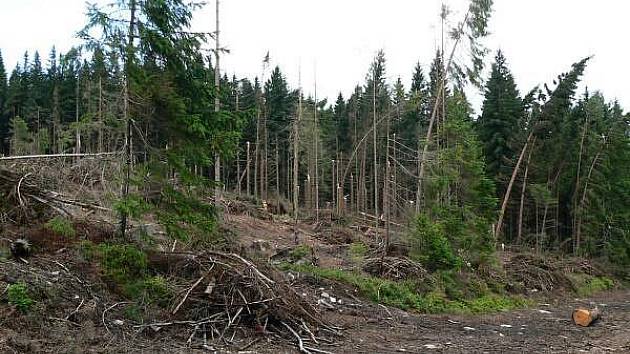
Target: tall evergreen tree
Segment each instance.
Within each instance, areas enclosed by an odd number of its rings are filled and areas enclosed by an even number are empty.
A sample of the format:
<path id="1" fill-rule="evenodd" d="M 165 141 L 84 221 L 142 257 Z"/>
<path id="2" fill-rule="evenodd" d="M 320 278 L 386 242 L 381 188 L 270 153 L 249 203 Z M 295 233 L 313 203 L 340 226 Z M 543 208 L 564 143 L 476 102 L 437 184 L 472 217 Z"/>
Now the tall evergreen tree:
<path id="1" fill-rule="evenodd" d="M 485 97 L 483 104 L 482 113 L 478 121 L 477 128 L 480 139 L 484 146 L 484 150 L 488 172 L 499 184 L 499 194 L 503 194 L 505 184 L 511 173 L 512 161 L 516 155 L 515 138 L 520 135 L 519 124 L 524 116 L 524 106 L 515 83 L 513 76 L 507 66 L 506 60 L 502 52 L 498 51 L 493 64 L 490 77 L 486 84 Z"/>

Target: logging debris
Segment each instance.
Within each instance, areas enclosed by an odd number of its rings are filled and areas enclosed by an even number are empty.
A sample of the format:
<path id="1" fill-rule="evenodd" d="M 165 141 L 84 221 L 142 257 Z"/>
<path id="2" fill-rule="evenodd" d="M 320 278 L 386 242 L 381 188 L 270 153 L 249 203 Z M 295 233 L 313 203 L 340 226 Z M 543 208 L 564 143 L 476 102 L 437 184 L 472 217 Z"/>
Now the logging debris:
<path id="1" fill-rule="evenodd" d="M 256 333 L 270 333 L 292 343 L 299 343 L 302 352 L 319 352 L 314 348 L 306 349 L 303 343 L 310 342 L 316 343 L 315 335 L 323 332 L 336 333 L 335 329 L 324 321 L 319 311 L 289 285 L 282 274 L 265 264 L 248 260 L 238 254 L 215 251 L 207 251 L 201 254 L 183 253 L 157 253 L 149 256 L 149 262 L 156 268 L 167 268 L 175 277 L 189 279 L 189 282 L 180 289 L 171 309 L 172 319 L 165 321 L 135 326 L 139 329 L 150 328 L 154 330 L 169 326 L 185 326 L 191 331 L 191 339 L 204 327 L 221 341 L 229 341 L 229 332 L 233 333 L 238 328 L 248 328 Z"/>

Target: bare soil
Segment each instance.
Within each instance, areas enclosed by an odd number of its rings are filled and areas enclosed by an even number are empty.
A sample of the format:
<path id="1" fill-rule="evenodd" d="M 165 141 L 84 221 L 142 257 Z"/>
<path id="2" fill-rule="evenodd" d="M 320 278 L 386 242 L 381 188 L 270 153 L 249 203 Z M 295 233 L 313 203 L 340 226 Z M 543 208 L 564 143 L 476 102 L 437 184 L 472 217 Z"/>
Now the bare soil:
<path id="1" fill-rule="evenodd" d="M 630 353 L 630 290 L 617 290 L 582 299 L 560 294 L 539 294 L 532 308 L 481 316 L 465 315 L 424 315 L 375 304 L 360 298 L 352 286 L 293 274 L 293 285 L 298 294 L 319 307 L 325 321 L 340 328 L 338 336 L 316 333 L 321 340 L 317 344 L 308 339 L 305 344 L 333 353 L 579 353 Z M 36 290 L 40 298 L 47 299 L 34 306 L 45 306 L 46 312 L 21 313 L 4 301 L 0 302 L 0 353 L 180 353 L 201 352 L 238 353 L 298 353 L 295 341 L 247 328 L 237 328 L 227 333 L 223 340 L 214 340 L 210 334 L 205 338 L 197 334 L 191 342 L 192 329 L 185 327 L 165 327 L 157 331 L 147 327 L 138 327 L 139 322 L 124 319 L 128 303 L 99 279 L 99 270 L 93 265 L 78 261 L 70 245 L 37 229 L 30 238 L 40 251 L 28 259 L 28 263 L 8 259 L 0 261 L 0 291 L 4 300 L 7 285 L 18 280 L 40 285 Z M 296 246 L 294 228 L 290 220 L 278 219 L 274 221 L 254 218 L 243 213 L 227 216 L 223 226 L 233 232 L 244 250 L 264 259 Z M 298 243 L 311 246 L 316 263 L 325 267 L 349 267 L 348 245 L 353 241 L 373 242 L 365 233 L 350 230 L 330 231 L 319 224 L 303 222 L 297 226 Z M 576 327 L 571 320 L 571 312 L 578 307 L 597 307 L 602 310 L 602 318 L 589 328 Z M 107 233 L 85 227 L 79 231 L 81 238 L 100 242 L 107 239 Z M 153 312 L 147 322 L 159 321 L 163 313 Z M 344 233 L 339 239 L 334 232 Z"/>

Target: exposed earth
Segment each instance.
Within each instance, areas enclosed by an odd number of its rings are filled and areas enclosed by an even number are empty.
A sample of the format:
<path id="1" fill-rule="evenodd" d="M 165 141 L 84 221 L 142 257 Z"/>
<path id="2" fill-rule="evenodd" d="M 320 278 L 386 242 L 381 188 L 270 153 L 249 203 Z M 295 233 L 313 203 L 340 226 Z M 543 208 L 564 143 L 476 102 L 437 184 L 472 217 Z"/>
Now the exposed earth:
<path id="1" fill-rule="evenodd" d="M 352 353 L 585 353 L 630 352 L 630 290 L 615 290 L 584 298 L 563 294 L 536 294 L 530 308 L 487 315 L 425 315 L 376 304 L 364 299 L 349 285 L 292 273 L 289 277 L 296 292 L 319 308 L 325 321 L 338 328 L 338 335 L 317 333 L 318 343 L 304 339 L 311 352 Z M 49 305 L 45 316 L 21 313 L 0 302 L 0 352 L 5 353 L 137 353 L 177 353 L 200 352 L 238 353 L 297 353 L 297 342 L 273 334 L 242 329 L 235 329 L 218 342 L 195 335 L 190 327 L 171 326 L 155 330 L 124 318 L 124 310 L 129 304 L 114 294 L 90 294 L 91 284 L 99 282 L 89 264 L 76 262 L 75 257 L 63 249 L 70 246 L 56 239 L 46 252 L 33 255 L 26 263 L 10 259 L 0 260 L 0 286 L 14 282 L 16 278 L 23 277 L 50 285 L 50 293 L 59 297 L 59 301 Z M 268 221 L 245 214 L 226 215 L 224 227 L 237 236 L 241 247 L 274 254 L 280 249 L 296 244 L 293 226 L 289 220 Z M 342 255 L 347 253 L 347 244 L 333 242 L 313 223 L 301 223 L 298 227 L 298 243 L 311 245 L 316 250 L 318 263 L 327 267 L 343 267 L 348 261 Z M 584 328 L 573 325 L 570 314 L 576 307 L 601 308 L 603 315 L 594 325 Z M 164 313 L 153 313 L 154 321 L 158 321 Z M 91 240 L 97 242 L 104 236 L 96 234 Z M 361 237 L 368 237 L 370 232 L 360 232 Z"/>

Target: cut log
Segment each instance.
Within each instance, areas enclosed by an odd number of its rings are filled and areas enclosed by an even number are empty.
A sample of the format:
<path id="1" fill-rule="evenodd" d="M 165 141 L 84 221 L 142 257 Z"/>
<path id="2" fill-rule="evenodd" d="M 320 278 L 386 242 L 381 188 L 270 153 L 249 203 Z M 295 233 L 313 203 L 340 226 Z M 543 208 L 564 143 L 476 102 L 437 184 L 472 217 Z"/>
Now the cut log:
<path id="1" fill-rule="evenodd" d="M 590 309 L 592 310 L 581 308 L 577 308 L 579 309 L 574 310 L 572 317 L 575 324 L 585 327 L 589 326 L 595 322 L 599 318 L 601 314 L 600 310 L 598 308 Z"/>

